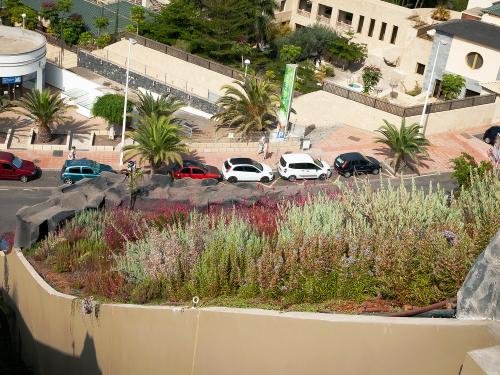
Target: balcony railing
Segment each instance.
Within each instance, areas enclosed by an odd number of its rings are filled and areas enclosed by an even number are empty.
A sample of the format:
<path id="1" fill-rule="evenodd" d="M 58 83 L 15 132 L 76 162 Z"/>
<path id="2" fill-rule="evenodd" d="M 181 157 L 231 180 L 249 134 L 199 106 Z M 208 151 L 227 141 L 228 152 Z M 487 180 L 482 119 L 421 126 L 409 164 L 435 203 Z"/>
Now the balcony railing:
<path id="1" fill-rule="evenodd" d="M 324 15 L 318 14 L 316 17 L 317 22 L 325 24 L 329 24 L 331 19 L 332 18 Z"/>
<path id="2" fill-rule="evenodd" d="M 298 14 L 302 16 L 309 18 L 311 16 L 311 12 L 304 9 L 300 9 L 300 7 L 297 11 L 297 15 Z"/>

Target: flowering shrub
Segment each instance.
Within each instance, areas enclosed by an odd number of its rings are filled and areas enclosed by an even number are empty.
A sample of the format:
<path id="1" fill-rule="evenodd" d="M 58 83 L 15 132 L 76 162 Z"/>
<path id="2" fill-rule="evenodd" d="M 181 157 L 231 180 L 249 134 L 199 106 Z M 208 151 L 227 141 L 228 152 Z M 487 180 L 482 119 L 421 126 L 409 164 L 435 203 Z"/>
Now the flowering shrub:
<path id="1" fill-rule="evenodd" d="M 84 212 L 78 215 L 57 234 L 51 234 L 29 252 L 35 259 L 49 263 L 60 272 L 72 271 L 80 275 L 79 282 L 88 293 L 143 303 L 156 300 L 189 301 L 194 294 L 203 297 L 238 296 L 242 298 L 262 297 L 286 303 L 321 302 L 333 299 L 361 300 L 381 296 L 401 304 L 426 304 L 454 296 L 478 254 L 482 251 L 500 226 L 500 202 L 496 197 L 500 184 L 496 175 L 488 174 L 481 177 L 473 177 L 468 189 L 462 189 L 460 196 L 449 195 L 439 188 L 431 188 L 429 193 L 413 188 L 387 186 L 374 192 L 370 185 L 360 184 L 356 188 L 342 187 L 340 192 L 306 193 L 281 202 L 266 201 L 230 208 L 212 206 L 201 212 L 191 211 L 188 205 L 156 206 L 154 212 L 120 210 Z"/>

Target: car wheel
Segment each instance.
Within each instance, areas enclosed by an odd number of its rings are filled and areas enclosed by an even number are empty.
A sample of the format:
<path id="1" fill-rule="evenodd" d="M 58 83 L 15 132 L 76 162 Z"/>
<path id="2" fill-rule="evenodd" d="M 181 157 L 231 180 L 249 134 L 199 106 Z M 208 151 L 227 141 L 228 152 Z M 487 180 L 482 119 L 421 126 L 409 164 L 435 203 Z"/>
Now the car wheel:
<path id="1" fill-rule="evenodd" d="M 73 180 L 70 178 L 65 178 L 64 181 L 65 184 L 71 185 L 73 184 Z"/>
<path id="2" fill-rule="evenodd" d="M 262 183 L 269 183 L 270 181 L 269 177 L 262 177 L 260 181 Z"/>
<path id="3" fill-rule="evenodd" d="M 295 182 L 296 180 L 296 176 L 292 175 L 288 177 L 288 180 L 292 182 Z"/>
<path id="4" fill-rule="evenodd" d="M 380 170 L 381 169 L 377 168 L 373 170 L 372 173 L 372 174 L 377 175 L 379 174 Z"/>
<path id="5" fill-rule="evenodd" d="M 23 183 L 27 183 L 28 181 L 28 177 L 24 175 L 23 174 L 20 178 L 20 181 Z"/>
<path id="6" fill-rule="evenodd" d="M 490 144 L 491 144 L 491 139 L 489 137 L 485 137 L 484 140 L 485 143 Z"/>
<path id="7" fill-rule="evenodd" d="M 319 176 L 319 180 L 325 180 L 327 176 L 325 175 L 327 174 L 322 174 Z"/>
<path id="8" fill-rule="evenodd" d="M 237 182 L 237 178 L 233 176 L 229 177 L 227 181 L 230 183 L 235 183 Z"/>
<path id="9" fill-rule="evenodd" d="M 349 172 L 345 172 L 344 175 L 344 177 L 349 178 L 351 175 L 351 173 Z"/>

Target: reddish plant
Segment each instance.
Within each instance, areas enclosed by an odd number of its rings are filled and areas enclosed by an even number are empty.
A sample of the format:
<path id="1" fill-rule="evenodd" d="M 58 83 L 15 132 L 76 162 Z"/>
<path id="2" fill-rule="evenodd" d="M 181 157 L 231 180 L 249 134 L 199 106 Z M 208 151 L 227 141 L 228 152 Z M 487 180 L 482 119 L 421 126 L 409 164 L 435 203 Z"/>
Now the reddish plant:
<path id="1" fill-rule="evenodd" d="M 104 240 L 107 246 L 113 251 L 122 250 L 125 242 L 130 241 L 135 241 L 142 238 L 144 230 L 142 213 L 131 211 L 127 209 L 115 209 L 106 218 L 104 222 Z"/>

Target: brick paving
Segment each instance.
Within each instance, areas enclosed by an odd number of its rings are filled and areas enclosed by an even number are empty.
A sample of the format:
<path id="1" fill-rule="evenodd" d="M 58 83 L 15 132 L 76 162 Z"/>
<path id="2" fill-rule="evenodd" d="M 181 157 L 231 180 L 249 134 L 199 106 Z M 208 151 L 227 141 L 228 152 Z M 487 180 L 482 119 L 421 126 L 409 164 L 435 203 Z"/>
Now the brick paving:
<path id="1" fill-rule="evenodd" d="M 462 152 L 467 152 L 479 160 L 487 160 L 487 152 L 490 146 L 485 143 L 475 135 L 482 135 L 486 127 L 470 129 L 459 134 L 449 132 L 428 136 L 431 143 L 429 150 L 429 158 L 425 160 L 420 168 L 419 173 L 443 172 L 451 170 L 450 159 L 458 156 Z M 382 160 L 387 159 L 385 147 L 374 142 L 375 133 L 347 126 L 339 126 L 334 129 L 319 142 L 313 145 L 308 153 L 322 158 L 331 164 L 338 154 L 351 151 L 358 151 Z M 54 169 L 60 168 L 66 159 L 68 152 L 64 152 L 62 156 L 54 156 L 52 151 L 8 150 L 25 159 L 35 160 L 41 168 Z M 257 155 L 257 151 L 240 151 L 232 149 L 232 151 L 194 152 L 194 157 L 208 164 L 220 166 L 224 160 L 230 157 L 251 157 L 258 160 L 263 161 L 262 155 Z M 119 151 L 108 152 L 78 151 L 77 158 L 87 158 L 119 168 Z M 278 162 L 280 154 L 273 152 L 265 162 L 273 167 Z"/>

